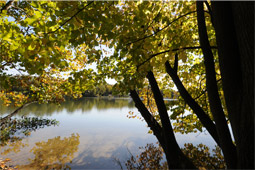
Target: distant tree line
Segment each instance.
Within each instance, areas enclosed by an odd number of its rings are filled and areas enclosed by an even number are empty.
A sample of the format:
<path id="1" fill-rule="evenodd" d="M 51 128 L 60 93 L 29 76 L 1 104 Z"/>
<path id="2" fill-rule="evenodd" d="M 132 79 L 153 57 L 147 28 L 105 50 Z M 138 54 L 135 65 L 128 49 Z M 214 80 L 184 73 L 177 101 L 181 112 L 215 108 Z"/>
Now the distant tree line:
<path id="1" fill-rule="evenodd" d="M 82 93 L 83 97 L 90 97 L 107 96 L 124 97 L 129 97 L 129 94 L 118 91 L 118 89 L 115 85 L 107 84 L 108 83 L 104 84 L 96 85 L 93 89 L 87 90 L 86 91 Z M 171 90 L 165 90 L 161 91 L 162 95 L 166 98 L 173 99 L 178 99 L 179 94 L 178 93 L 177 91 Z"/>
<path id="2" fill-rule="evenodd" d="M 94 88 L 87 90 L 86 91 L 82 93 L 83 97 L 91 97 L 106 96 L 110 96 L 123 97 L 127 97 L 130 95 L 127 93 L 120 93 L 115 86 L 116 85 L 113 85 L 105 83 L 105 84 L 96 85 Z"/>

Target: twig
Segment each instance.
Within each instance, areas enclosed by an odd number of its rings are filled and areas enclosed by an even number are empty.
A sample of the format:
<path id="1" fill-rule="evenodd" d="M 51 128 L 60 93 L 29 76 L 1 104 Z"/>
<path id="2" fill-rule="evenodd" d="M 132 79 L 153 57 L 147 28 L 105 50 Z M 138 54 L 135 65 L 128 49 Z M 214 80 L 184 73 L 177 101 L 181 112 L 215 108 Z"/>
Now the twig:
<path id="1" fill-rule="evenodd" d="M 209 13 L 211 17 L 211 21 L 214 28 L 215 27 L 214 24 L 213 13 L 211 8 L 208 2 L 209 1 L 204 1 L 204 3 L 205 3 L 207 8 L 209 12 L 207 13 Z"/>
<path id="2" fill-rule="evenodd" d="M 173 23 L 177 21 L 181 18 L 191 14 L 194 13 L 196 13 L 196 11 L 192 11 L 190 12 L 189 12 L 185 14 L 180 16 L 172 21 L 167 25 L 161 29 L 160 29 L 152 34 L 151 34 L 147 36 L 145 36 L 134 41 L 127 44 L 128 45 L 130 45 L 131 44 L 142 40 L 156 35 L 158 33 L 162 31 L 168 27 Z"/>
<path id="3" fill-rule="evenodd" d="M 205 94 L 206 91 L 207 93 L 207 89 L 203 90 L 205 91 L 202 91 L 200 95 L 199 95 L 195 98 L 193 99 L 196 100 L 201 97 L 201 96 Z M 217 83 L 222 80 L 221 78 L 217 80 Z"/>
<path id="4" fill-rule="evenodd" d="M 114 161 L 120 166 L 121 170 L 123 170 L 123 167 L 120 160 L 118 158 L 114 157 L 113 156 L 113 161 Z"/>
<path id="5" fill-rule="evenodd" d="M 11 0 L 7 2 L 1 9 L 0 14 L 4 11 L 2 10 L 8 10 L 12 5 L 14 1 L 15 0 Z"/>
<path id="6" fill-rule="evenodd" d="M 0 64 L 0 69 L 3 69 L 7 64 L 11 64 L 11 62 L 7 62 L 5 63 L 1 65 Z"/>
<path id="7" fill-rule="evenodd" d="M 159 16 L 162 9 L 162 6 L 159 10 L 159 12 L 157 14 L 148 25 L 146 31 L 148 30 L 148 29 L 152 24 L 158 16 Z"/>
<path id="8" fill-rule="evenodd" d="M 13 63 L 11 64 L 15 70 L 19 72 L 23 77 L 24 75 L 21 71 L 17 69 L 15 65 Z"/>
<path id="9" fill-rule="evenodd" d="M 153 54 L 147 59 L 141 63 L 137 65 L 137 69 L 139 69 L 139 67 L 140 67 L 147 62 L 156 56 L 158 56 L 158 55 L 166 53 L 172 51 L 172 52 L 181 50 L 194 49 L 199 49 L 202 47 L 200 46 L 195 46 L 193 47 L 185 47 L 173 49 L 166 50 L 155 54 Z M 211 46 L 212 49 L 216 49 L 218 47 L 214 46 Z"/>
<path id="10" fill-rule="evenodd" d="M 56 30 L 46 33 L 44 34 L 49 34 L 54 33 L 64 26 L 65 24 L 71 20 L 82 11 L 87 7 L 95 1 L 92 1 L 90 2 L 84 7 L 79 10 L 72 16 L 58 27 Z"/>

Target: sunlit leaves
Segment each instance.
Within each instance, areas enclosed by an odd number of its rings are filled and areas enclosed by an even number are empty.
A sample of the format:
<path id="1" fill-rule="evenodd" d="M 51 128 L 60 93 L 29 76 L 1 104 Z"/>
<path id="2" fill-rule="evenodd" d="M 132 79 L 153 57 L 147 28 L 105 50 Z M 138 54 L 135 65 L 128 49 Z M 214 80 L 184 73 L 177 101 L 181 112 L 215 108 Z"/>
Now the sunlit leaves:
<path id="1" fill-rule="evenodd" d="M 4 159 L 0 159 L 0 169 L 3 170 L 16 170 L 17 167 L 14 167 L 9 165 L 10 163 L 11 161 L 12 163 L 11 159 L 7 158 L 6 159 L 2 160 Z"/>
<path id="2" fill-rule="evenodd" d="M 224 160 L 224 158 L 221 152 L 221 150 L 219 146 L 216 146 L 214 149 L 213 148 L 211 153 L 210 149 L 206 145 L 200 144 L 196 146 L 190 143 L 187 143 L 183 145 L 186 147 L 182 149 L 183 153 L 190 158 L 195 165 L 197 167 L 202 170 L 207 169 L 224 169 L 226 166 Z M 213 153 L 212 155 L 210 154 Z"/>
<path id="3" fill-rule="evenodd" d="M 210 116 L 209 110 L 206 104 L 208 100 L 205 85 L 205 71 L 201 54 L 201 50 L 195 48 L 185 49 L 187 47 L 195 47 L 199 48 L 198 35 L 195 7 L 195 1 L 173 1 L 165 2 L 143 1 L 113 2 L 109 1 L 99 2 L 72 1 L 66 2 L 21 1 L 13 3 L 16 8 L 11 8 L 7 11 L 2 12 L 0 19 L 1 32 L 0 36 L 1 46 L 0 70 L 1 82 L 1 97 L 7 105 L 13 102 L 18 105 L 28 100 L 36 100 L 41 103 L 54 102 L 59 103 L 68 95 L 77 98 L 86 90 L 90 90 L 97 85 L 104 82 L 104 78 L 113 78 L 119 83 L 113 88 L 121 93 L 128 93 L 129 89 L 143 89 L 147 84 L 145 77 L 148 71 L 153 71 L 157 78 L 160 87 L 165 94 L 169 91 L 173 91 L 174 83 L 166 76 L 164 62 L 169 61 L 173 65 L 176 52 L 179 56 L 178 75 L 185 87 L 191 95 Z M 208 28 L 209 42 L 215 47 L 215 33 L 210 20 L 210 16 L 206 13 L 206 21 Z M 180 110 L 174 109 L 172 118 L 178 118 L 183 110 L 190 110 L 181 98 L 179 102 Z M 24 76 L 15 76 L 3 73 L 11 68 L 15 69 Z M 219 73 L 218 61 L 216 56 L 216 72 Z M 24 80 L 24 85 L 17 83 L 18 80 Z M 95 66 L 96 70 L 92 71 L 88 68 Z M 13 92 L 17 97 L 11 96 L 9 92 Z M 9 86 L 18 86 L 18 90 Z M 196 126 L 196 122 L 188 124 Z M 216 76 L 220 81 L 220 75 Z"/>
<path id="4" fill-rule="evenodd" d="M 136 157 L 131 154 L 130 158 L 127 160 L 125 164 L 128 170 L 132 170 L 135 169 L 139 170 L 148 169 L 156 169 L 154 170 L 163 169 L 167 169 L 167 168 L 166 164 L 162 165 L 161 166 L 161 161 L 163 158 L 163 153 L 162 148 L 155 147 L 153 144 L 148 144 L 144 147 L 141 147 L 138 149 L 142 150 L 141 154 L 136 156 Z"/>
<path id="5" fill-rule="evenodd" d="M 12 91 L 8 93 L 9 92 L 5 93 L 4 91 L 1 91 L 0 94 L 0 98 L 4 105 L 9 106 L 12 102 L 13 101 L 15 106 L 20 106 L 24 103 L 26 102 L 27 98 L 27 96 L 20 92 L 15 92 L 17 91 L 12 92 Z"/>
<path id="6" fill-rule="evenodd" d="M 64 80 L 63 76 L 60 72 L 66 72 L 67 74 L 71 71 L 76 71 L 85 65 L 87 59 L 81 56 L 75 60 L 67 46 L 69 40 L 67 32 L 60 28 L 55 34 L 48 34 L 48 32 L 55 30 L 60 27 L 61 19 L 55 13 L 56 2 L 47 3 L 43 2 L 31 1 L 33 2 L 24 2 L 14 3 L 18 7 L 8 12 L 7 15 L 1 15 L 1 25 L 2 31 L 0 39 L 1 41 L 1 62 L 0 73 L 11 68 L 15 69 L 22 74 L 26 74 L 26 76 L 14 76 L 8 72 L 1 75 L 1 98 L 4 102 L 5 105 L 9 105 L 13 102 L 17 105 L 33 100 L 39 101 L 40 103 L 49 102 L 62 102 L 67 94 L 72 95 L 73 89 L 65 88 L 70 86 L 70 82 Z M 24 13 L 23 18 L 18 16 L 19 13 Z M 63 20 L 69 17 L 70 16 L 64 16 Z M 11 16 L 14 21 L 10 21 Z M 62 15 L 63 11 L 58 13 Z M 70 67 L 69 68 L 69 64 L 74 66 Z"/>
<path id="7" fill-rule="evenodd" d="M 225 165 L 223 156 L 220 149 L 217 145 L 213 150 L 212 148 L 212 153 L 207 145 L 199 144 L 196 146 L 190 143 L 185 143 L 183 148 L 181 149 L 186 156 L 190 158 L 195 165 L 199 170 L 214 169 L 224 169 L 226 165 Z M 131 154 L 129 159 L 127 160 L 125 164 L 128 170 L 139 169 L 137 170 L 148 169 L 168 169 L 167 164 L 166 162 L 162 162 L 163 156 L 163 151 L 161 147 L 157 147 L 152 144 L 148 144 L 144 147 L 142 147 L 138 148 L 142 151 L 139 155 L 134 156 Z"/>

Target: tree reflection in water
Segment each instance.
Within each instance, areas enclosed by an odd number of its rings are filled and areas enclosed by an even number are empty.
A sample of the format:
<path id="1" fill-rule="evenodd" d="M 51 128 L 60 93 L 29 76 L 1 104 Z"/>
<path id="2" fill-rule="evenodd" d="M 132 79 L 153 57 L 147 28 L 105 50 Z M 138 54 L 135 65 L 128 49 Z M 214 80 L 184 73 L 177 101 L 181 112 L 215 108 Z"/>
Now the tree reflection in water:
<path id="1" fill-rule="evenodd" d="M 0 128 L 0 143 L 1 155 L 5 155 L 13 151 L 14 152 L 16 153 L 20 151 L 20 149 L 26 146 L 22 141 L 24 138 L 30 136 L 31 132 L 41 128 L 43 128 L 47 126 L 58 125 L 58 121 L 54 120 L 46 119 L 35 117 L 22 117 L 20 118 L 9 118 L 5 120 L 0 122 L 1 127 Z M 7 146 L 8 144 L 8 148 L 6 150 L 5 146 Z M 4 118 L 0 118 L 1 121 Z"/>
<path id="2" fill-rule="evenodd" d="M 31 150 L 34 154 L 34 159 L 29 159 L 30 163 L 26 165 L 20 166 L 17 167 L 20 169 L 24 169 L 28 170 L 33 169 L 39 170 L 40 169 L 71 169 L 71 167 L 67 164 L 70 163 L 74 157 L 74 153 L 78 151 L 78 146 L 80 143 L 79 138 L 80 138 L 79 134 L 73 134 L 69 137 L 66 137 L 62 139 L 58 136 L 52 139 L 48 139 L 48 141 L 37 142 L 35 148 L 34 146 Z"/>
<path id="3" fill-rule="evenodd" d="M 133 101 L 130 99 L 121 99 L 96 98 L 80 98 L 82 99 L 72 100 L 67 100 L 64 102 L 59 106 L 55 104 L 40 104 L 34 103 L 22 109 L 17 115 L 21 116 L 26 115 L 32 114 L 38 116 L 50 116 L 54 113 L 62 113 L 63 109 L 64 110 L 71 114 L 76 113 L 74 112 L 81 109 L 82 113 L 86 113 L 86 111 L 89 111 L 95 108 L 98 110 L 103 110 L 107 109 L 128 107 L 129 108 L 133 108 L 135 107 Z M 0 109 L 0 115 L 2 114 L 12 112 L 10 111 L 14 109 L 14 107 L 7 107 L 1 106 Z"/>

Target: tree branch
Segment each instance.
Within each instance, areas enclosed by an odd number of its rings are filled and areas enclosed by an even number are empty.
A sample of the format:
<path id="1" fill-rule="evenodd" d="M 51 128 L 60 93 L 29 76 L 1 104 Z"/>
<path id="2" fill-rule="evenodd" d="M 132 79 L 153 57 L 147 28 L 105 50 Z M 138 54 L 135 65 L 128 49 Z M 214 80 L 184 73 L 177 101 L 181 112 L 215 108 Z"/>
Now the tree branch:
<path id="1" fill-rule="evenodd" d="M 174 147 L 176 147 L 176 145 L 170 145 L 173 143 L 166 143 L 164 137 L 163 129 L 162 128 L 150 113 L 147 109 L 143 103 L 140 99 L 136 91 L 134 90 L 130 90 L 130 95 L 135 103 L 135 105 L 144 118 L 148 125 L 151 129 L 158 140 L 163 149 L 164 149 L 165 153 L 170 152 L 172 155 L 173 157 L 174 158 L 169 160 L 173 162 L 176 164 L 178 164 L 175 160 L 179 160 L 179 169 L 180 167 L 180 165 L 184 165 L 186 167 L 190 169 L 192 168 L 192 169 L 196 168 L 194 166 L 189 160 L 186 156 L 184 156 L 180 149 L 177 148 L 177 154 L 172 153 Z M 167 150 L 167 146 L 166 145 L 171 148 L 170 150 Z M 172 167 L 172 164 L 168 164 L 171 165 Z M 174 166 L 176 167 L 178 165 Z M 178 148 L 178 143 L 177 146 Z M 167 155 L 169 155 L 168 153 Z M 180 159 L 181 158 L 183 159 Z"/>
<path id="2" fill-rule="evenodd" d="M 158 86 L 153 73 L 150 70 L 147 75 L 147 79 L 148 79 L 151 86 L 151 87 L 156 104 L 159 112 L 160 117 L 162 124 L 162 126 L 164 134 L 165 137 L 169 136 L 170 133 L 171 137 L 169 138 L 174 139 L 171 142 L 176 145 L 178 145 L 175 139 L 175 138 L 172 127 L 170 121 L 165 104 L 164 103 L 163 97 Z"/>
<path id="3" fill-rule="evenodd" d="M 155 78 L 153 72 L 149 71 L 147 75 L 154 97 L 157 107 L 160 117 L 162 125 L 163 135 L 166 144 L 166 148 L 165 152 L 167 159 L 169 169 L 176 169 L 183 168 L 194 169 L 195 167 L 191 161 L 183 154 L 176 140 L 170 121 L 165 104 L 162 95 Z"/>
<path id="4" fill-rule="evenodd" d="M 209 102 L 211 112 L 212 112 L 216 125 L 217 132 L 219 137 L 221 146 L 226 162 L 228 168 L 236 168 L 236 156 L 237 158 L 236 148 L 233 143 L 231 137 L 230 133 L 225 116 L 222 106 L 220 98 L 218 93 L 218 89 L 216 79 L 216 74 L 215 70 L 214 59 L 210 46 L 208 38 L 205 20 L 204 13 L 204 9 L 203 2 L 197 2 L 199 1 L 196 2 L 197 8 L 197 14 L 198 28 L 200 44 L 201 45 L 204 56 L 204 62 L 206 70 L 206 84 Z"/>
<path id="5" fill-rule="evenodd" d="M 196 12 L 197 11 L 193 11 L 186 13 L 187 14 L 182 15 L 177 18 L 173 20 L 167 25 L 161 29 L 155 32 L 154 33 L 147 36 L 145 36 L 132 42 L 125 44 L 127 45 L 131 45 L 129 44 L 135 43 L 139 41 L 143 40 L 150 37 L 154 36 L 168 27 L 173 23 L 177 21 L 183 17 L 184 17 L 191 14 Z"/>
<path id="6" fill-rule="evenodd" d="M 206 89 L 202 91 L 201 94 L 194 98 L 194 100 L 197 100 L 198 99 L 207 92 L 207 89 Z M 217 83 L 223 79 L 219 78 L 221 79 L 217 80 Z M 201 89 L 201 88 L 200 87 L 200 89 Z"/>
<path id="7" fill-rule="evenodd" d="M 168 61 L 165 64 L 166 70 L 174 82 L 180 94 L 185 101 L 197 116 L 203 125 L 207 130 L 213 138 L 218 145 L 220 146 L 219 138 L 217 133 L 215 124 L 213 122 L 200 106 L 198 104 L 191 96 L 183 85 L 179 78 L 179 77 L 170 65 Z"/>
<path id="8" fill-rule="evenodd" d="M 204 1 L 204 3 L 205 3 L 210 15 L 212 24 L 214 28 L 214 20 L 212 10 L 208 2 L 209 1 Z"/>
<path id="9" fill-rule="evenodd" d="M 44 34 L 49 34 L 54 33 L 64 26 L 64 25 L 75 17 L 77 16 L 75 15 L 77 15 L 87 7 L 93 3 L 95 1 L 92 1 L 90 2 L 85 6 L 79 10 L 72 16 L 58 27 L 56 30 L 46 33 Z"/>
<path id="10" fill-rule="evenodd" d="M 150 60 L 156 56 L 158 56 L 158 55 L 170 52 L 173 52 L 181 50 L 197 49 L 199 49 L 201 48 L 201 46 L 195 46 L 193 47 L 184 47 L 173 49 L 166 50 L 155 54 L 150 55 L 148 59 L 147 59 L 141 63 L 137 65 L 137 69 L 139 69 L 139 67 L 140 67 Z M 217 49 L 217 47 L 215 46 L 211 46 L 212 49 Z"/>
<path id="11" fill-rule="evenodd" d="M 173 68 L 176 74 L 177 74 L 178 68 L 178 54 L 176 52 L 175 57 L 174 64 L 174 68 Z"/>
<path id="12" fill-rule="evenodd" d="M 194 169 L 196 168 L 193 163 L 189 160 L 189 158 L 184 155 L 179 146 L 174 135 L 173 129 L 167 112 L 166 106 L 164 102 L 163 97 L 161 93 L 156 80 L 154 76 L 152 71 L 149 71 L 147 75 L 153 94 L 158 110 L 160 118 L 162 125 L 162 131 L 166 145 L 166 150 L 164 150 L 167 158 L 167 161 L 169 169 L 178 169 L 182 168 L 189 169 Z"/>
<path id="13" fill-rule="evenodd" d="M 141 114 L 145 120 L 147 124 L 153 132 L 156 137 L 162 146 L 163 149 L 167 148 L 166 147 L 166 145 L 162 135 L 162 129 L 161 127 L 155 119 L 148 110 L 143 103 L 135 90 L 130 90 L 130 95 L 134 102 L 136 107 Z"/>
<path id="14" fill-rule="evenodd" d="M 38 101 L 35 101 L 31 102 L 24 104 L 8 115 L 3 118 L 0 119 L 0 124 L 2 124 L 2 122 L 3 122 L 10 118 L 16 114 L 23 108 L 33 103 L 34 103 Z"/>
<path id="15" fill-rule="evenodd" d="M 1 9 L 0 14 L 4 11 L 2 10 L 8 10 L 13 4 L 14 0 L 11 0 L 7 2 Z"/>

